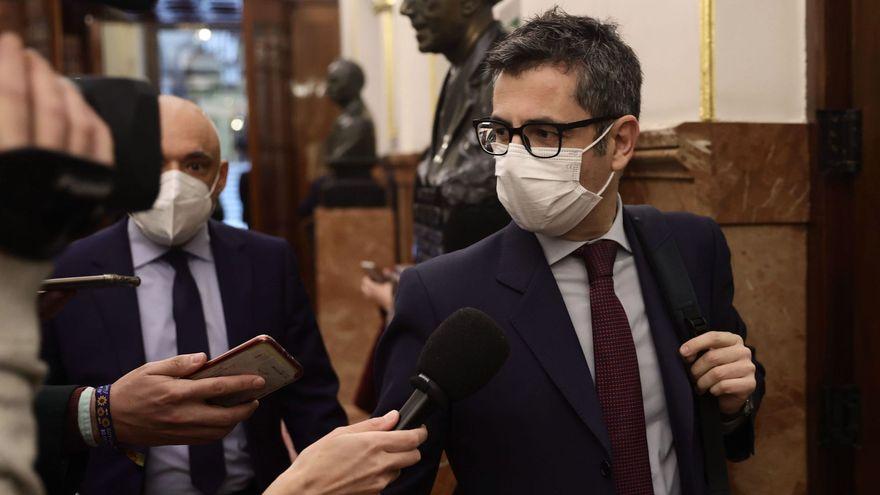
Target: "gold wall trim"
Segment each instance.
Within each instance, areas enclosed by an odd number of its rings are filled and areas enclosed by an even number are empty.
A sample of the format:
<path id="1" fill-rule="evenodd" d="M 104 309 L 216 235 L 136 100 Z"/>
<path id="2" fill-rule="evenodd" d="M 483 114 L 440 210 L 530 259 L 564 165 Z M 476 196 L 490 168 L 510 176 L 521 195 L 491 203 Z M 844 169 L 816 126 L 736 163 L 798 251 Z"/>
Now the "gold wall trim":
<path id="1" fill-rule="evenodd" d="M 715 119 L 715 72 L 714 68 L 715 48 L 715 0 L 700 0 L 700 75 L 700 91 L 701 95 L 700 108 L 700 118 L 704 121 L 711 121 Z"/>
<path id="2" fill-rule="evenodd" d="M 386 121 L 391 151 L 395 150 L 398 145 L 398 132 L 395 115 L 394 93 L 394 46 L 393 37 L 394 33 L 393 22 L 393 15 L 396 0 L 373 0 L 374 11 L 380 18 L 382 31 L 384 70 L 384 80 L 387 117 Z"/>

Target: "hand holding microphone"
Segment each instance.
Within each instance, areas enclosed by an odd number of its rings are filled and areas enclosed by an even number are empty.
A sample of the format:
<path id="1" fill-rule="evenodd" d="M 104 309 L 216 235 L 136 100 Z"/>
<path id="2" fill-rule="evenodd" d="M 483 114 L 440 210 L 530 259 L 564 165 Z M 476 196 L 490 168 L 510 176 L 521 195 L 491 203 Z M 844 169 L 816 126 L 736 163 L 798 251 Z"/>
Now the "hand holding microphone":
<path id="1" fill-rule="evenodd" d="M 427 340 L 418 361 L 417 374 L 411 379 L 415 390 L 400 412 L 391 411 L 387 415 L 336 430 L 303 451 L 290 468 L 271 485 L 264 495 L 303 493 L 371 494 L 380 492 L 399 475 L 400 470 L 420 461 L 418 446 L 427 439 L 427 429 L 419 426 L 435 411 L 472 394 L 484 386 L 498 371 L 507 359 L 509 347 L 502 331 L 487 314 L 472 308 L 465 308 L 457 311 L 443 322 Z"/>
<path id="2" fill-rule="evenodd" d="M 427 437 L 427 431 L 423 428 L 406 431 L 390 431 L 398 419 L 398 412 L 392 411 L 384 416 L 370 419 L 350 426 L 338 428 L 301 452 L 292 465 L 265 491 L 263 495 L 278 495 L 312 493 L 317 494 L 336 494 L 353 495 L 378 493 L 398 477 L 401 469 L 417 463 L 420 459 L 418 447 Z"/>

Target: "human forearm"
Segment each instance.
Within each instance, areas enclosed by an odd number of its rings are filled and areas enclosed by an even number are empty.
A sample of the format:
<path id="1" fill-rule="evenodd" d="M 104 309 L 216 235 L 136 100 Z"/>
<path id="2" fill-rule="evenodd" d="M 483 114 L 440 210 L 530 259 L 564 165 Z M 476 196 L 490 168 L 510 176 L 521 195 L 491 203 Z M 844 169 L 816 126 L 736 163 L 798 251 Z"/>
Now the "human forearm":
<path id="1" fill-rule="evenodd" d="M 32 411 L 35 390 L 45 371 L 45 367 L 38 357 L 39 339 L 36 304 L 36 292 L 41 281 L 51 270 L 51 263 L 26 261 L 0 253 L 0 273 L 4 274 L 0 286 L 0 353 L 0 400 L 5 405 L 0 412 L 0 473 L 0 493 L 18 493 L 37 494 L 42 493 L 42 487 L 32 466 L 36 453 L 36 424 Z"/>
<path id="2" fill-rule="evenodd" d="M 399 475 L 401 469 L 412 465 L 419 461 L 420 455 L 417 448 L 428 436 L 425 428 L 402 431 L 390 431 L 398 421 L 399 415 L 395 410 L 381 417 L 374 418 L 349 426 L 338 428 L 301 452 L 293 464 L 273 482 L 263 495 L 323 495 L 327 494 L 348 495 L 373 494 L 380 492 Z"/>

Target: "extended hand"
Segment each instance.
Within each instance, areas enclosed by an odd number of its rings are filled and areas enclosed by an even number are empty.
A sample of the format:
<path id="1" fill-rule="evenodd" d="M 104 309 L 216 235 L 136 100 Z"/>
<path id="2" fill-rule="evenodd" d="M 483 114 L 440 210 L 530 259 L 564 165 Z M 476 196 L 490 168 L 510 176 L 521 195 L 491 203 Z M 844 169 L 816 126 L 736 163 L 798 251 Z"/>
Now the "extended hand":
<path id="1" fill-rule="evenodd" d="M 756 390 L 755 366 L 752 360 L 752 351 L 744 345 L 743 339 L 738 335 L 730 332 L 710 331 L 690 340 L 681 346 L 680 353 L 691 366 L 691 373 L 698 389 L 701 394 L 707 391 L 718 398 L 720 411 L 724 414 L 733 415 L 739 412 L 748 398 Z"/>
<path id="2" fill-rule="evenodd" d="M 243 375 L 192 380 L 181 378 L 198 370 L 207 361 L 204 353 L 177 356 L 164 360 L 146 364 L 126 374 L 111 386 L 110 409 L 117 438 L 120 443 L 141 446 L 207 443 L 224 437 L 240 422 L 248 418 L 257 408 L 259 402 L 255 401 L 231 407 L 224 407 L 207 404 L 205 400 L 242 391 L 261 389 L 266 382 L 261 376 Z"/>
<path id="3" fill-rule="evenodd" d="M 376 282 L 365 275 L 361 281 L 361 292 L 364 297 L 376 304 L 387 312 L 390 312 L 393 307 L 393 286 L 391 282 Z"/>
<path id="4" fill-rule="evenodd" d="M 421 458 L 417 447 L 427 439 L 427 430 L 423 427 L 413 430 L 389 431 L 398 421 L 399 415 L 395 410 L 382 417 L 370 419 L 350 426 L 338 428 L 304 450 L 287 470 L 265 491 L 264 495 L 322 494 L 353 495 L 378 493 L 398 477 L 400 470 L 418 462 Z"/>

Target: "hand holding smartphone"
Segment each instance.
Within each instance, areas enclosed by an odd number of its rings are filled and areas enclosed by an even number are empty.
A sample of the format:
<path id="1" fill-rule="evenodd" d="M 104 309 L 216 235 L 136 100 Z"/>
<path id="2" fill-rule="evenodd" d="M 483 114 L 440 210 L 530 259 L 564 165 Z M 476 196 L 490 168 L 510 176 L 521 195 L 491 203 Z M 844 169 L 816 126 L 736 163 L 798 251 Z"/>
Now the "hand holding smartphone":
<path id="1" fill-rule="evenodd" d="M 262 398 L 302 377 L 304 368 L 279 344 L 270 335 L 259 335 L 215 358 L 207 362 L 202 368 L 185 378 L 194 380 L 211 377 L 241 375 L 258 375 L 263 377 L 267 383 L 262 389 L 237 393 L 209 400 L 209 403 L 228 407 Z"/>
<path id="2" fill-rule="evenodd" d="M 387 277 L 379 270 L 375 262 L 367 260 L 363 260 L 360 264 L 362 269 L 367 276 L 374 282 L 379 283 L 383 283 L 387 281 Z"/>

